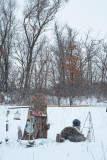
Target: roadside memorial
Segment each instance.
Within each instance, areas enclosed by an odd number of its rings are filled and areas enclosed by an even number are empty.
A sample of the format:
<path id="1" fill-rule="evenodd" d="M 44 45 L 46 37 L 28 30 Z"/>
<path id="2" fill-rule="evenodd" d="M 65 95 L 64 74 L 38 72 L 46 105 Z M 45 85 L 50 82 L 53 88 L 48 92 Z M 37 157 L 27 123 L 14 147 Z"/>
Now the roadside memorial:
<path id="1" fill-rule="evenodd" d="M 29 110 L 28 117 L 26 124 L 24 133 L 23 138 L 24 139 L 30 139 L 28 140 L 32 139 L 43 138 L 47 138 L 47 131 L 49 128 L 49 124 L 47 124 L 47 100 L 45 96 L 43 94 L 39 93 L 40 94 L 37 94 L 33 96 L 32 95 L 31 106 Z"/>

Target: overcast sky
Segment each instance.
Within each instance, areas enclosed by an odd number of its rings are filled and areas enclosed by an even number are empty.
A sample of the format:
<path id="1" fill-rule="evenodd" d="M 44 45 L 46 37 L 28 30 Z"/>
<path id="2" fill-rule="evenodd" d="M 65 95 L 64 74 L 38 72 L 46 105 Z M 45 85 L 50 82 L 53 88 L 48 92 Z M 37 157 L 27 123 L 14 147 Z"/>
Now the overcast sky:
<path id="1" fill-rule="evenodd" d="M 77 29 L 77 30 L 82 32 L 86 32 L 91 29 L 94 33 L 98 33 L 98 32 L 102 35 L 107 35 L 107 18 L 106 20 L 107 12 L 107 0 L 70 0 L 70 2 L 64 7 L 63 8 L 57 15 L 57 19 L 61 24 L 66 23 L 70 25 L 73 28 Z M 24 3 L 22 2 L 25 0 L 17 0 L 19 4 L 20 7 L 23 6 Z"/>

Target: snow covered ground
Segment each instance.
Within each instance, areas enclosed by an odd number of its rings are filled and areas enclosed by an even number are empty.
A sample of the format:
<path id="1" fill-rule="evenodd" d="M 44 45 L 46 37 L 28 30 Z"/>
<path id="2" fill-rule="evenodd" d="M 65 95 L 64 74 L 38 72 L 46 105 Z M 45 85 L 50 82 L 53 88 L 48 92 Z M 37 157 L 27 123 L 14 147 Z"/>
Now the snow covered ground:
<path id="1" fill-rule="evenodd" d="M 21 126 L 23 132 L 24 129 L 27 117 L 28 109 L 26 108 L 14 109 L 10 110 L 10 113 L 8 118 L 9 122 L 9 132 L 6 132 L 6 113 L 9 106 L 0 106 L 0 141 L 2 141 L 2 144 L 0 144 L 0 160 L 44 160 L 97 160 L 106 160 L 107 158 L 107 115 L 106 108 L 107 104 L 105 103 L 98 103 L 96 102 L 91 104 L 89 107 L 83 107 L 69 108 L 51 107 L 53 108 L 48 107 L 48 123 L 50 124 L 50 128 L 48 132 L 48 139 L 39 139 L 35 140 L 35 146 L 31 148 L 27 148 L 26 149 L 25 144 L 29 142 L 25 141 L 17 142 L 17 138 L 18 126 Z M 89 112 L 91 113 L 92 120 L 94 132 L 93 140 L 84 142 L 75 143 L 67 140 L 63 143 L 59 143 L 55 142 L 56 136 L 56 134 L 61 132 L 64 127 L 71 126 L 72 126 L 72 121 L 75 119 L 79 119 L 81 122 L 81 131 L 82 129 L 85 121 Z M 18 110 L 21 114 L 21 120 L 14 120 L 14 113 Z M 84 128 L 83 130 L 83 134 L 87 137 L 88 128 Z M 5 139 L 8 135 L 9 141 L 6 145 L 5 140 Z M 89 124 L 88 119 L 85 127 L 89 127 Z M 41 142 L 43 142 L 43 145 L 41 145 Z"/>

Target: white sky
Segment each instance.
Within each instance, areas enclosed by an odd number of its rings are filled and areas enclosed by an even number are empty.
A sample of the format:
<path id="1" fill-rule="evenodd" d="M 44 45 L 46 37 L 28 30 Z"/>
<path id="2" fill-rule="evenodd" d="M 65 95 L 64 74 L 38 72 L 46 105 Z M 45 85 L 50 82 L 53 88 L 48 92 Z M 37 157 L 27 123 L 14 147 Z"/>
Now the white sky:
<path id="1" fill-rule="evenodd" d="M 107 22 L 106 18 L 107 14 L 107 0 L 70 0 L 70 2 L 63 7 L 63 8 L 57 15 L 57 20 L 60 24 L 64 24 L 66 23 L 70 25 L 73 28 L 77 29 L 77 30 L 82 32 L 86 32 L 91 29 L 94 33 L 100 33 L 100 35 L 104 35 L 107 34 Z M 17 0 L 19 4 L 20 7 L 23 6 L 24 3 L 22 2 L 25 0 Z M 20 18 L 20 13 L 18 13 L 19 15 Z"/>

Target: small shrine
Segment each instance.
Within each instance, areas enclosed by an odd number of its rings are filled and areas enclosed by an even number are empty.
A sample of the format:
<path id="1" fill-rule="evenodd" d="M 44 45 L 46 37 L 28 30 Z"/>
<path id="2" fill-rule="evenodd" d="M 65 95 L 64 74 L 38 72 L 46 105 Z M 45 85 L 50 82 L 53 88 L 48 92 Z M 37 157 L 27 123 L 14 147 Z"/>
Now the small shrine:
<path id="1" fill-rule="evenodd" d="M 25 128 L 23 139 L 30 139 L 28 140 L 32 139 L 43 138 L 47 138 L 47 131 L 49 128 L 49 124 L 47 124 L 47 100 L 45 96 L 41 93 L 39 93 L 33 96 L 32 97 L 31 102 L 31 106 L 29 110 L 27 121 Z"/>

